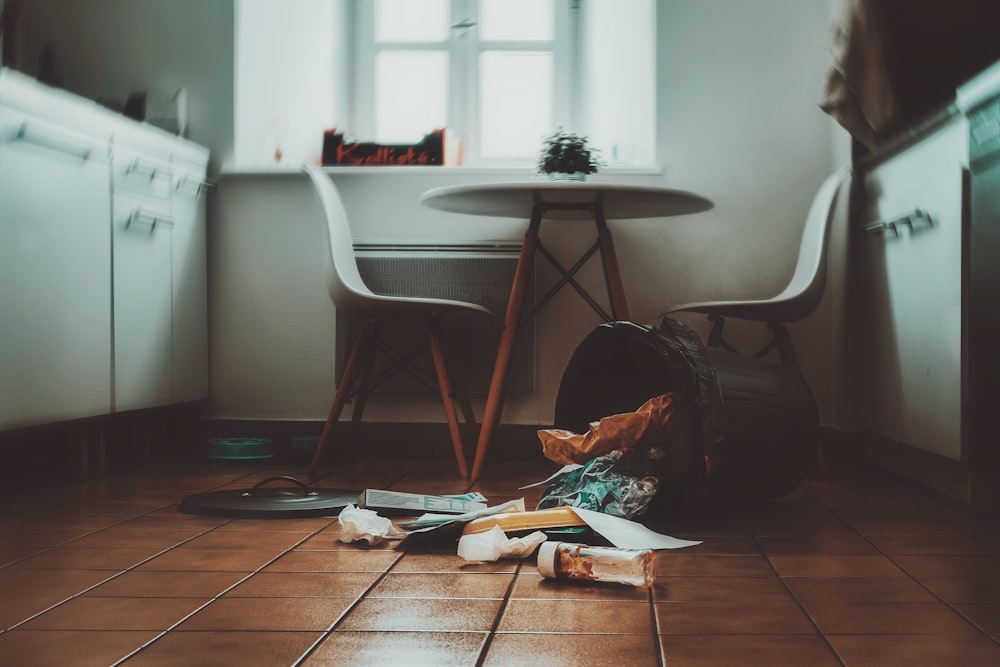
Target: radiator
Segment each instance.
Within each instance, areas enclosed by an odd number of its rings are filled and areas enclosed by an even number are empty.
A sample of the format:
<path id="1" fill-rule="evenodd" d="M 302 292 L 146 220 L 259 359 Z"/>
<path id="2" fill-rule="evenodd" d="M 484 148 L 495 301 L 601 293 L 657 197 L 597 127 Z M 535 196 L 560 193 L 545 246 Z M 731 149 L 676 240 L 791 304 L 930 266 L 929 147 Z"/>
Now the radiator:
<path id="1" fill-rule="evenodd" d="M 445 320 L 444 329 L 452 371 L 470 394 L 487 394 L 503 320 L 520 250 L 520 244 L 505 242 L 483 242 L 478 244 L 442 245 L 356 243 L 355 248 L 359 271 L 364 281 L 373 292 L 389 295 L 444 298 L 481 304 L 496 313 L 496 319 L 474 313 L 455 313 Z M 535 366 L 534 362 L 535 334 L 532 321 L 522 327 L 514 346 L 507 381 L 508 392 L 531 392 L 534 388 Z M 416 364 L 427 376 L 433 378 L 433 364 L 427 348 L 424 322 L 418 318 L 391 321 L 383 329 L 383 337 L 391 347 L 404 353 L 420 345 L 422 352 Z M 338 377 L 345 364 L 348 347 L 362 323 L 350 317 L 337 317 L 337 343 Z M 400 372 L 380 385 L 376 391 L 403 393 L 426 391 L 426 386 L 405 372 Z M 533 275 L 525 300 L 525 313 L 534 305 L 535 293 Z M 373 372 L 376 378 L 388 366 L 388 362 L 380 357 Z"/>

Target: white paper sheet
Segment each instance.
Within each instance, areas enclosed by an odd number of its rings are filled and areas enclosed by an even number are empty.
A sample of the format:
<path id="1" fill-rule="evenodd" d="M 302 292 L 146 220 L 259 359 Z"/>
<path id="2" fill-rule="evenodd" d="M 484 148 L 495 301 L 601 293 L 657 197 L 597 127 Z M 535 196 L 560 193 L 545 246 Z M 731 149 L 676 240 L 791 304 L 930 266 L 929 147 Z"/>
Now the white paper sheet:
<path id="1" fill-rule="evenodd" d="M 636 522 L 590 510 L 573 507 L 573 511 L 594 530 L 618 548 L 629 549 L 675 549 L 698 545 L 701 541 L 694 541 L 684 540 L 657 533 Z"/>

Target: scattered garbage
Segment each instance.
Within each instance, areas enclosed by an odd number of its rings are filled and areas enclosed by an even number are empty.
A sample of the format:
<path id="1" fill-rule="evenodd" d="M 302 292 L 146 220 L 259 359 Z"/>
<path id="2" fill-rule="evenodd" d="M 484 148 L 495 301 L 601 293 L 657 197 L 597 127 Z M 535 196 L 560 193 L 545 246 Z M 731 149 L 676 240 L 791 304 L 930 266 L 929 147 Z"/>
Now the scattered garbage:
<path id="1" fill-rule="evenodd" d="M 387 518 L 379 516 L 376 512 L 368 509 L 358 508 L 353 505 L 347 505 L 340 513 L 338 517 L 341 529 L 337 540 L 347 543 L 366 541 L 370 547 L 380 543 L 384 540 L 399 540 L 406 536 L 405 531 L 400 530 Z"/>
<path id="2" fill-rule="evenodd" d="M 557 542 L 546 542 L 539 547 L 537 566 L 540 574 L 547 578 L 604 582 L 624 584 L 645 588 L 651 588 L 655 584 L 654 551 L 650 549 L 639 550 L 608 547 L 596 547 L 580 544 Z"/>
<path id="3" fill-rule="evenodd" d="M 410 493 L 373 489 L 367 489 L 358 497 L 358 506 L 364 508 L 372 508 L 413 511 L 429 511 L 459 514 L 487 508 L 485 497 L 478 493 L 455 495 L 431 495 Z"/>
<path id="4" fill-rule="evenodd" d="M 634 449 L 628 452 L 617 450 L 596 458 L 578 468 L 567 471 L 552 481 L 537 506 L 540 510 L 563 506 L 579 507 L 629 519 L 645 514 L 661 483 L 656 475 L 661 457 L 658 447 L 647 450 Z"/>
<path id="5" fill-rule="evenodd" d="M 494 562 L 502 558 L 525 558 L 533 554 L 536 548 L 548 539 L 542 531 L 535 531 L 523 537 L 510 537 L 497 525 L 484 532 L 463 534 L 459 541 L 457 553 L 466 561 L 485 562 Z"/>

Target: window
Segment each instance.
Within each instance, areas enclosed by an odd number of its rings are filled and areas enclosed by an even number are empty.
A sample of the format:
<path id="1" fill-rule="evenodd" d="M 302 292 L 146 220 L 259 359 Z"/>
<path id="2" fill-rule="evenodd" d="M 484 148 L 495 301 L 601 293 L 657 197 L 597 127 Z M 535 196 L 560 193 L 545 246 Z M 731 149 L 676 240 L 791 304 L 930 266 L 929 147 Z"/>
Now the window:
<path id="1" fill-rule="evenodd" d="M 354 63 L 350 133 L 385 143 L 415 142 L 435 128 L 448 128 L 450 136 L 462 139 L 464 163 L 479 165 L 532 165 L 543 137 L 558 126 L 591 135 L 608 163 L 652 163 L 653 121 L 653 0 L 355 0 Z M 609 84 L 623 78 L 639 77 L 634 88 L 643 92 L 609 105 L 603 96 L 602 76 Z M 639 24 L 624 26 L 627 37 L 620 44 L 603 36 L 617 34 L 605 24 L 621 20 L 622 15 Z M 645 131 L 645 150 L 638 150 L 630 133 Z M 646 107 L 644 121 L 637 121 L 636 100 Z M 637 58 L 645 61 L 640 68 L 626 61 Z M 640 8 L 636 13 L 621 10 L 630 4 Z M 614 83 L 614 95 L 620 93 L 620 83 Z M 599 20 L 601 30 L 592 28 Z"/>

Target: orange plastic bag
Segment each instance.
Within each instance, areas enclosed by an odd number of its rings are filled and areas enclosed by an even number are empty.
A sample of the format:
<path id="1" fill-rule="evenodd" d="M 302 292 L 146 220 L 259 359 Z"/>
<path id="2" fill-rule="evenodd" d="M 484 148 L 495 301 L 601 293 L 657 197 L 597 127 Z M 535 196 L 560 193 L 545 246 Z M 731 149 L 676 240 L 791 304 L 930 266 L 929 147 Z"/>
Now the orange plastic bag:
<path id="1" fill-rule="evenodd" d="M 582 463 L 615 450 L 626 451 L 635 447 L 648 433 L 665 430 L 672 415 L 672 393 L 667 393 L 648 400 L 636 412 L 613 415 L 591 423 L 586 434 L 577 434 L 561 429 L 547 429 L 538 431 L 544 454 L 551 461 L 562 464 Z"/>

